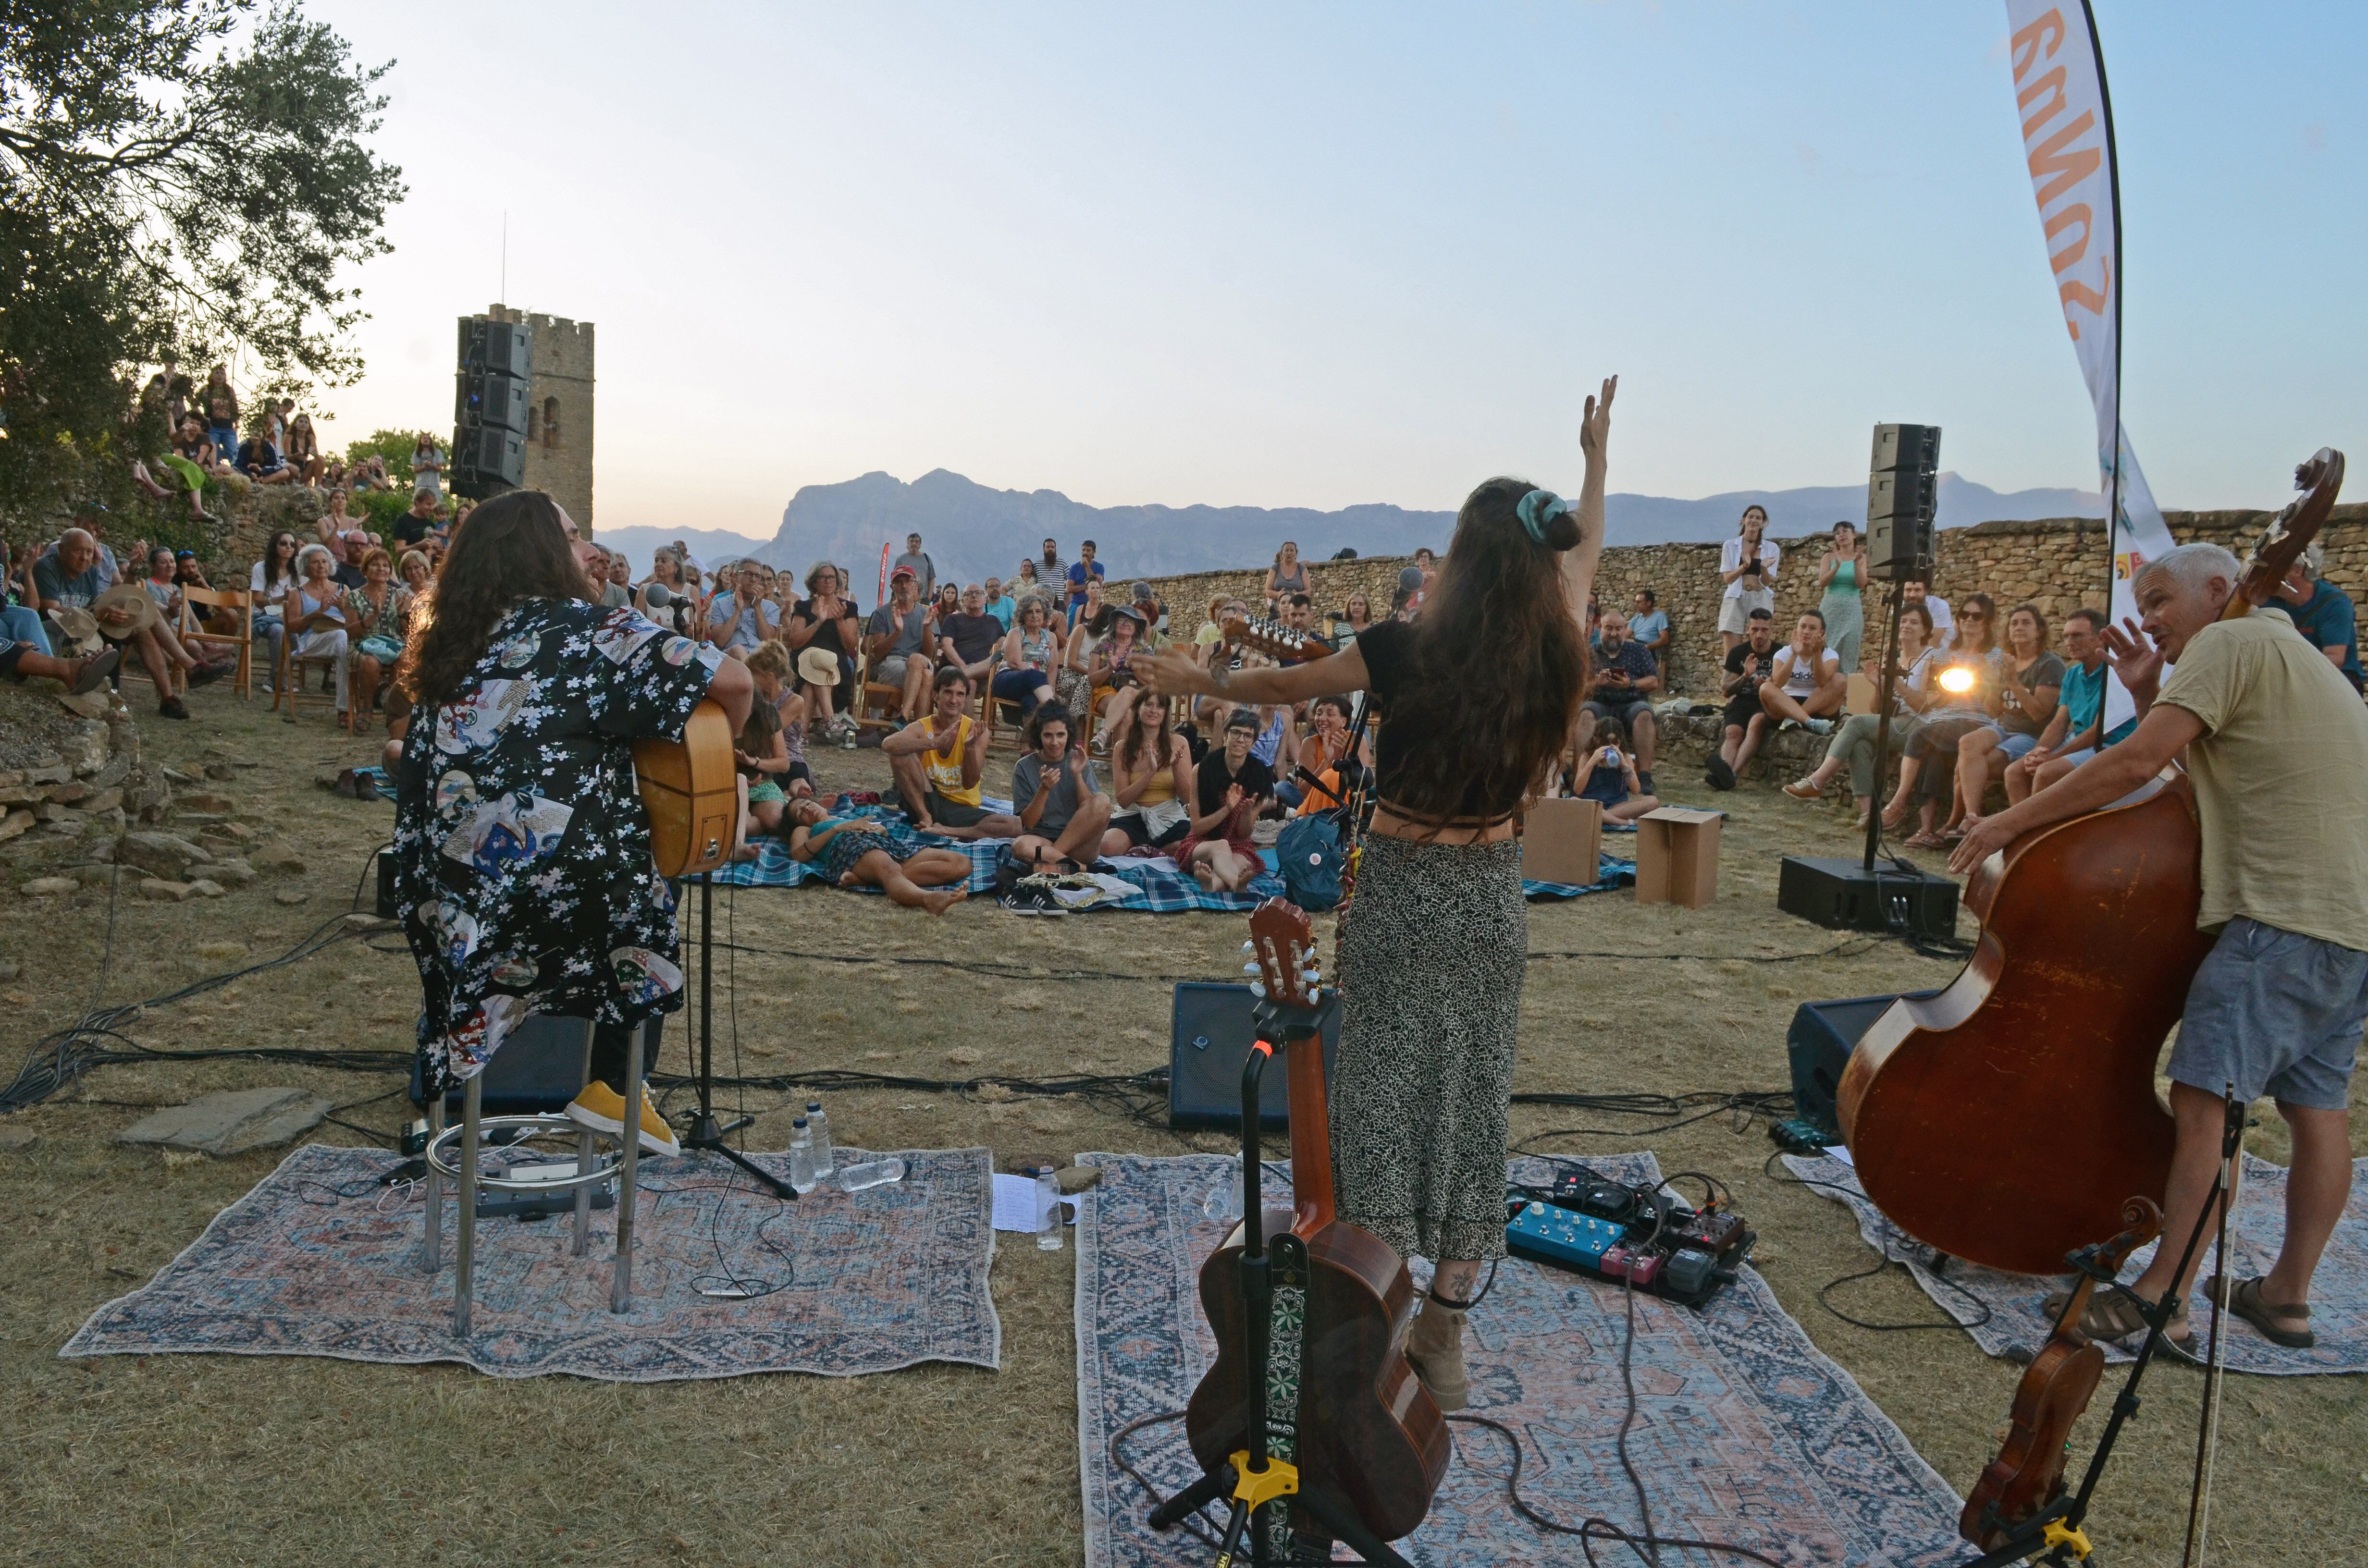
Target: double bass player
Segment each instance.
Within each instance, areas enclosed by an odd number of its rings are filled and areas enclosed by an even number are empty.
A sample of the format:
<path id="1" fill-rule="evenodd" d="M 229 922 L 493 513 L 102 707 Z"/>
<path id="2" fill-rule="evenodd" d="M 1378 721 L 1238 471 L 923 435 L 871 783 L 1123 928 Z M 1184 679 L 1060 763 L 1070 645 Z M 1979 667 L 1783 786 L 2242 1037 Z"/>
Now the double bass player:
<path id="1" fill-rule="evenodd" d="M 2134 585 L 2143 630 L 2105 629 L 2116 671 L 2135 697 L 2141 720 L 2133 733 L 2062 780 L 1998 815 L 1972 820 L 1950 864 L 1964 874 L 2028 833 L 2100 809 L 2139 788 L 2183 754 L 2200 819 L 2202 899 L 2197 926 L 2217 938 L 2190 986 L 2169 1071 L 2176 1141 L 2163 1207 L 2165 1236 L 2187 1236 L 2214 1191 L 2226 1085 L 2246 1101 L 2269 1093 L 2293 1133 L 2284 1244 L 2270 1274 L 2236 1282 L 2230 1307 L 2271 1340 L 2290 1346 L 2310 1346 L 2309 1281 L 2347 1199 L 2351 1174 L 2347 1096 L 2368 1010 L 2368 706 L 2282 611 L 2267 607 L 2222 619 L 2243 575 L 2235 555 L 2216 545 L 2194 542 L 2145 564 Z M 2168 1330 L 2175 1345 L 2192 1341 L 2184 1303 L 2192 1277 L 2173 1278 L 2180 1249 L 2168 1244 L 2126 1291 L 2099 1292 L 2078 1325 L 2091 1338 L 2116 1339 L 2145 1329 L 2132 1294 L 2152 1305 L 2175 1290 L 2180 1304 Z"/>

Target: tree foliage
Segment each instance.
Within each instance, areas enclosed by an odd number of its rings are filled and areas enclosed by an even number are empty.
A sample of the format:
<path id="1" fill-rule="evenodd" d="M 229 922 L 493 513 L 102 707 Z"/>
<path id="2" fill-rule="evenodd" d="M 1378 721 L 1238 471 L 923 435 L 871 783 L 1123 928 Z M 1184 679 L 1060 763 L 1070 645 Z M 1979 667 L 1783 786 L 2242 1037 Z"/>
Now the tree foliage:
<path id="1" fill-rule="evenodd" d="M 39 517 L 74 500 L 122 495 L 131 455 L 162 449 L 162 423 L 135 402 L 140 370 L 175 353 L 202 382 L 205 365 L 241 352 L 275 383 L 348 384 L 362 369 L 347 336 L 363 314 L 340 271 L 385 252 L 384 215 L 404 194 L 398 171 L 370 149 L 386 102 L 377 86 L 389 66 L 361 67 L 335 30 L 307 19 L 290 0 L 0 0 L 0 517 Z"/>

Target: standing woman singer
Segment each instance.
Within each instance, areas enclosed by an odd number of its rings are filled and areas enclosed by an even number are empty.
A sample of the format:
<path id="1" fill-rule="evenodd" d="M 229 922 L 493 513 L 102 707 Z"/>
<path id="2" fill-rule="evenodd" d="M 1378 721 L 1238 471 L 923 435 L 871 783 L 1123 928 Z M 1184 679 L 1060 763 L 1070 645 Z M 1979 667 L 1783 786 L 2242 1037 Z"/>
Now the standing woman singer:
<path id="1" fill-rule="evenodd" d="M 1405 1353 L 1442 1411 L 1466 1403 L 1461 1329 L 1483 1261 L 1503 1256 L 1508 1112 L 1528 941 L 1513 813 L 1565 747 L 1588 671 L 1583 617 L 1602 542 L 1606 449 L 1615 377 L 1587 401 L 1580 436 L 1586 472 L 1576 504 L 1512 478 L 1486 481 L 1463 504 L 1449 555 L 1417 621 L 1372 625 L 1343 653 L 1274 670 L 1204 668 L 1178 653 L 1137 653 L 1133 667 L 1156 694 L 1281 706 L 1331 694 L 1367 691 L 1382 721 L 1374 747 L 1378 798 L 1339 953 L 1344 1017 L 1331 1093 L 1332 1153 L 1339 1214 L 1406 1255 L 1429 1256 L 1437 1267 Z"/>

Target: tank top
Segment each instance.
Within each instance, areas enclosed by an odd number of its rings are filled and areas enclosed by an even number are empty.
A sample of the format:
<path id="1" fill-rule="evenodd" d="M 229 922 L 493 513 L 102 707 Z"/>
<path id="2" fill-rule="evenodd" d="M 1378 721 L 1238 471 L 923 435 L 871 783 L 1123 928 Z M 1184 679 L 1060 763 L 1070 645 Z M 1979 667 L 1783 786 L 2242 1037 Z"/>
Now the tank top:
<path id="1" fill-rule="evenodd" d="M 1052 657 L 1053 639 L 1051 631 L 1048 628 L 1041 630 L 1032 637 L 1023 630 L 1020 640 L 1021 662 L 1024 666 L 1042 671 L 1049 670 Z"/>
<path id="2" fill-rule="evenodd" d="M 922 760 L 931 791 L 948 801 L 975 807 L 981 804 L 983 782 L 963 786 L 963 761 L 973 725 L 972 720 L 965 714 L 958 721 L 951 753 L 930 750 L 923 754 Z"/>
<path id="3" fill-rule="evenodd" d="M 1166 803 L 1176 799 L 1172 759 L 1163 759 L 1144 785 L 1136 801 L 1137 807 L 1144 807 Z M 1145 758 L 1149 757 L 1149 747 L 1145 746 Z"/>
<path id="4" fill-rule="evenodd" d="M 1828 592 L 1853 594 L 1860 592 L 1856 577 L 1856 563 L 1854 560 L 1838 562 L 1836 573 L 1828 586 Z"/>
<path id="5" fill-rule="evenodd" d="M 1307 580 L 1304 561 L 1294 562 L 1294 569 L 1292 574 L 1285 576 L 1278 566 L 1275 573 L 1275 591 L 1277 595 L 1298 594 L 1307 592 Z"/>

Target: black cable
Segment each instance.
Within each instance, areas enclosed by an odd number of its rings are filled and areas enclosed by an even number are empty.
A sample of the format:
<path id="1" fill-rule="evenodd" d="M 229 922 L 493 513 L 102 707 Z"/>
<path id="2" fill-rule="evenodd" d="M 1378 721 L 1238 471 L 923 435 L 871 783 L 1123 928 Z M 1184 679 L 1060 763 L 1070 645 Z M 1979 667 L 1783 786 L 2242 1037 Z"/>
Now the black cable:
<path id="1" fill-rule="evenodd" d="M 359 876 L 351 901 L 351 912 L 361 912 L 362 892 L 377 864 L 379 854 L 393 846 L 391 839 L 370 849 L 365 857 L 362 870 Z"/>
<path id="2" fill-rule="evenodd" d="M 1548 1153 L 1531 1146 L 1544 1139 L 1576 1136 L 1631 1137 L 1666 1133 L 1723 1114 L 1732 1114 L 1738 1132 L 1757 1119 L 1779 1119 L 1793 1111 L 1793 1099 L 1789 1091 L 1698 1091 L 1679 1095 L 1645 1094 L 1596 1096 L 1540 1092 L 1515 1094 L 1511 1102 L 1589 1109 L 1607 1115 L 1645 1119 L 1645 1125 L 1623 1127 L 1577 1127 L 1547 1130 L 1530 1135 L 1513 1146 L 1516 1153 L 1536 1155 Z"/>
<path id="3" fill-rule="evenodd" d="M 1816 1299 L 1822 1308 L 1839 1320 L 1870 1332 L 1902 1332 L 1949 1329 L 1968 1330 L 1989 1324 L 1994 1316 L 1992 1308 L 1968 1289 L 1936 1270 L 1927 1270 L 1932 1279 L 1970 1302 L 1979 1315 L 1970 1321 L 1950 1320 L 1884 1324 L 1860 1319 L 1833 1305 L 1827 1293 L 1842 1285 L 1875 1277 L 1896 1264 L 1906 1269 L 1907 1260 L 1892 1256 L 1887 1241 L 1878 1247 L 1883 1256 L 1873 1267 L 1832 1278 L 1817 1289 Z M 1779 1184 L 1799 1185 L 1837 1194 L 1845 1199 L 1864 1196 L 1862 1192 L 1772 1168 L 1784 1151 L 1778 1150 L 1763 1162 L 1763 1175 Z"/>

